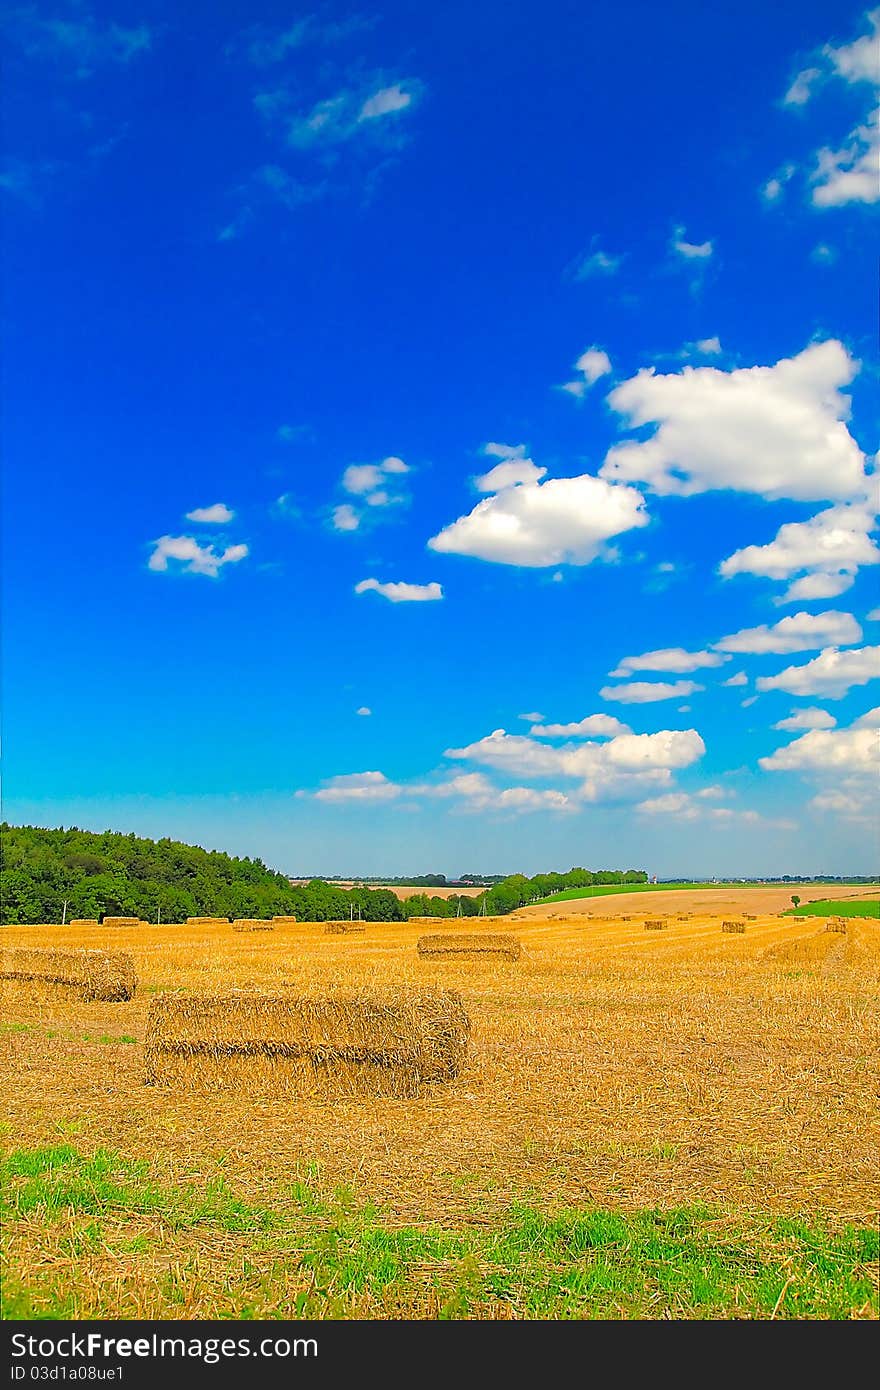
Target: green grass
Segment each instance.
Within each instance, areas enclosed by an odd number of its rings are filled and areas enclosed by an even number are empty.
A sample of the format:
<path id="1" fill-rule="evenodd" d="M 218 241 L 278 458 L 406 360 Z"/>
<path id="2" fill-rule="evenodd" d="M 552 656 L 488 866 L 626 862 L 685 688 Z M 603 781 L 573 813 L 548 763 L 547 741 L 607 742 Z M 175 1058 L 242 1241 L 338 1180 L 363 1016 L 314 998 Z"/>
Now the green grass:
<path id="1" fill-rule="evenodd" d="M 818 1219 L 727 1217 L 701 1207 L 620 1212 L 594 1207 L 544 1211 L 532 1203 L 513 1202 L 492 1224 L 399 1225 L 378 1207 L 359 1204 L 349 1188 L 317 1189 L 317 1176 L 280 1190 L 272 1207 L 247 1203 L 219 1179 L 196 1186 L 158 1184 L 147 1162 L 130 1160 L 105 1149 L 86 1156 L 67 1143 L 48 1148 L 13 1152 L 2 1165 L 5 1237 L 19 1217 L 54 1240 L 58 1261 L 40 1259 L 30 1284 L 11 1266 L 4 1282 L 4 1318 L 81 1318 L 85 1286 L 119 1300 L 121 1256 L 133 1289 L 152 1279 L 160 1316 L 170 1316 L 190 1295 L 200 1267 L 191 1237 L 227 1231 L 224 1271 L 206 1291 L 213 1317 L 430 1317 L 450 1319 L 506 1314 L 533 1319 L 628 1318 L 785 1318 L 844 1319 L 879 1308 L 870 1272 L 879 1254 L 877 1230 L 853 1224 L 833 1233 Z M 87 1310 L 87 1316 L 125 1316 L 125 1301 Z M 111 1261 L 103 1276 L 73 1263 L 95 1257 L 97 1270 L 109 1251 Z M 132 1229 L 126 1218 L 151 1217 L 150 1237 Z M 157 1241 L 174 1253 L 157 1277 Z"/>
<path id="2" fill-rule="evenodd" d="M 611 894 L 689 890 L 694 891 L 724 888 L 761 887 L 784 887 L 784 885 L 735 882 L 724 881 L 699 883 L 683 881 L 657 884 L 643 883 L 606 885 L 569 889 L 545 898 L 537 899 L 528 905 L 544 905 L 579 899 L 607 896 Z M 797 911 L 807 911 L 803 905 Z M 801 885 L 809 890 L 812 885 Z"/>
<path id="3" fill-rule="evenodd" d="M 806 903 L 787 909 L 783 915 L 802 915 L 880 918 L 880 900 L 876 899 L 838 900 L 823 900 Z"/>

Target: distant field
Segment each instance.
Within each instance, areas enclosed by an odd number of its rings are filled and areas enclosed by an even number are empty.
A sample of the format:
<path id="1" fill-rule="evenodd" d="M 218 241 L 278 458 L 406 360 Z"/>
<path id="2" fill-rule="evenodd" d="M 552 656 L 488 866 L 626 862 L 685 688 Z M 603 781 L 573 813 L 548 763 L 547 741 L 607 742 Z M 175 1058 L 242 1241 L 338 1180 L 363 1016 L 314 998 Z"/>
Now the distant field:
<path id="1" fill-rule="evenodd" d="M 863 917 L 880 917 L 880 899 L 854 899 L 845 901 L 839 900 L 818 900 L 789 909 L 784 915 L 801 915 Z"/>
<path id="2" fill-rule="evenodd" d="M 749 886 L 762 887 L 769 886 L 755 881 L 751 884 L 741 881 L 693 882 L 679 881 L 681 882 L 620 884 L 596 886 L 570 889 L 536 901 L 535 906 L 621 893 L 642 892 L 715 890 L 721 888 L 741 888 Z M 828 886 L 820 884 L 800 884 L 802 890 L 811 891 L 818 887 Z M 785 885 L 768 885 L 774 887 L 785 887 Z M 870 890 L 866 885 L 866 892 Z"/>

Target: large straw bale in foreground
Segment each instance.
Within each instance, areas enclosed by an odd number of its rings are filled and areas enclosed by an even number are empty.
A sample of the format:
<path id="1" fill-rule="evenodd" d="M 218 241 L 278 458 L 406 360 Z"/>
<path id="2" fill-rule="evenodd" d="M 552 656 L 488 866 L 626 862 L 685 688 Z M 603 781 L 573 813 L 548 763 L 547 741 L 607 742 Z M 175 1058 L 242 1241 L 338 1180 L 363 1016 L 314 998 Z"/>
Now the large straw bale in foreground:
<path id="1" fill-rule="evenodd" d="M 341 934 L 364 933 L 366 929 L 365 923 L 354 920 L 325 921 L 324 928 L 324 934 Z"/>
<path id="2" fill-rule="evenodd" d="M 745 933 L 745 921 L 738 919 L 722 920 L 722 931 L 726 933 Z"/>
<path id="3" fill-rule="evenodd" d="M 118 1002 L 130 1000 L 136 991 L 137 981 L 133 959 L 128 953 L 93 950 L 63 950 L 32 948 L 3 948 L 0 952 L 0 978 L 4 983 L 4 994 L 8 983 L 25 988 L 31 993 L 43 987 L 62 987 L 70 990 L 86 1001 Z"/>
<path id="4" fill-rule="evenodd" d="M 146 1040 L 145 1082 L 193 1090 L 245 1090 L 313 1097 L 376 1095 L 406 1098 L 417 1095 L 425 1084 L 449 1080 L 457 1076 L 465 1057 L 470 1023 L 459 995 L 453 991 L 393 991 L 377 996 L 302 998 L 240 993 L 223 996 L 160 995 L 151 1003 Z"/>
<path id="5" fill-rule="evenodd" d="M 421 936 L 416 944 L 419 957 L 430 959 L 483 956 L 500 956 L 513 960 L 519 959 L 521 952 L 521 942 L 516 938 L 508 935 L 485 933 L 457 933 L 446 932 Z"/>
<path id="6" fill-rule="evenodd" d="M 237 919 L 232 922 L 232 929 L 237 932 L 245 932 L 270 931 L 274 930 L 274 924 L 270 921 L 262 919 Z"/>

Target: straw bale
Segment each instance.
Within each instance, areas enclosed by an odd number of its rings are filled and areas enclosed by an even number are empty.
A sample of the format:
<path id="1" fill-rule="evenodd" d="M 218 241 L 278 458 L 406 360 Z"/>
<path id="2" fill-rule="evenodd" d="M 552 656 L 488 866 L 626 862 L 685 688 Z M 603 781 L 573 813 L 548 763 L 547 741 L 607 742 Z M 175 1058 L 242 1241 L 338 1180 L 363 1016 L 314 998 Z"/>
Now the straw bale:
<path id="1" fill-rule="evenodd" d="M 237 932 L 245 932 L 270 931 L 274 930 L 274 924 L 270 921 L 262 919 L 237 919 L 232 922 L 232 929 Z"/>
<path id="2" fill-rule="evenodd" d="M 646 919 L 644 923 L 644 929 L 649 930 L 661 930 L 666 928 L 668 924 L 666 918 L 656 918 L 654 919 Z"/>
<path id="3" fill-rule="evenodd" d="M 470 1023 L 459 994 L 451 991 L 396 990 L 370 996 L 290 997 L 243 993 L 214 996 L 162 994 L 151 1002 L 145 1047 L 145 1082 L 191 1090 L 245 1090 L 319 1097 L 376 1095 L 406 1098 L 418 1095 L 425 1084 L 451 1080 L 459 1073 L 466 1054 Z"/>
<path id="4" fill-rule="evenodd" d="M 97 919 L 71 919 L 67 925 L 71 927 L 82 928 L 91 928 L 100 926 Z"/>
<path id="5" fill-rule="evenodd" d="M 190 926 L 209 925 L 229 925 L 229 917 L 207 916 L 191 916 L 186 918 L 186 925 Z"/>
<path id="6" fill-rule="evenodd" d="M 106 927 L 127 927 L 147 925 L 143 920 L 137 917 L 129 916 L 105 916 L 101 924 Z"/>
<path id="7" fill-rule="evenodd" d="M 835 932 L 846 933 L 848 929 L 848 924 L 846 919 L 841 917 L 832 917 L 827 922 L 825 930 L 831 932 Z"/>
<path id="8" fill-rule="evenodd" d="M 29 992 L 32 985 L 69 988 L 86 1001 L 118 1002 L 130 1000 L 138 987 L 133 958 L 127 952 L 107 952 L 96 950 L 61 950 L 37 948 L 3 948 L 0 952 L 0 980 L 28 987 Z"/>
<path id="9" fill-rule="evenodd" d="M 417 943 L 419 957 L 428 958 L 497 955 L 513 960 L 519 959 L 521 952 L 521 942 L 516 938 L 508 935 L 487 933 L 460 933 L 444 932 L 420 937 Z"/>
<path id="10" fill-rule="evenodd" d="M 298 920 L 297 916 L 293 915 L 276 915 L 273 916 L 272 921 L 276 924 L 295 924 Z"/>
<path id="11" fill-rule="evenodd" d="M 344 920 L 334 921 L 325 921 L 324 928 L 324 934 L 341 934 L 364 933 L 366 929 L 365 924 L 360 921 Z"/>
<path id="12" fill-rule="evenodd" d="M 722 920 L 722 931 L 726 933 L 745 933 L 745 921 L 738 919 Z"/>

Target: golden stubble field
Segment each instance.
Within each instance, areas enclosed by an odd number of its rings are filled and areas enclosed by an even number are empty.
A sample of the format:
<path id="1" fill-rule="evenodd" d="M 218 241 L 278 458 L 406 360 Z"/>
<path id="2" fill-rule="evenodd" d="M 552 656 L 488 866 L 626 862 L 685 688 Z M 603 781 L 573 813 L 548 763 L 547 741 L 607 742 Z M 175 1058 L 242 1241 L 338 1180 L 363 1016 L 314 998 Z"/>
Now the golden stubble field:
<path id="1" fill-rule="evenodd" d="M 7 1147 L 27 1150 L 69 1141 L 86 1154 L 102 1147 L 148 1163 L 158 1182 L 170 1185 L 223 1182 L 250 1202 L 266 1202 L 305 1179 L 382 1207 L 391 1222 L 491 1223 L 515 1199 L 565 1206 L 594 1205 L 622 1210 L 703 1204 L 727 1213 L 817 1213 L 832 1224 L 874 1220 L 878 1204 L 878 1083 L 880 1072 L 880 927 L 873 921 L 852 919 L 845 934 L 824 931 L 825 921 L 759 917 L 741 934 L 723 934 L 720 917 L 697 916 L 646 932 L 643 911 L 629 899 L 630 920 L 505 920 L 524 948 L 517 963 L 421 961 L 414 947 L 424 925 L 369 924 L 362 935 L 326 935 L 321 924 L 296 923 L 250 936 L 223 927 L 145 926 L 136 929 L 9 927 L 2 934 L 7 945 L 105 948 L 132 952 L 141 984 L 133 1001 L 113 1004 L 84 1003 L 61 991 L 30 1002 L 23 986 L 7 987 L 3 999 L 4 1101 Z M 396 984 L 443 985 L 460 990 L 473 1025 L 467 1061 L 459 1077 L 417 1099 L 297 1100 L 229 1094 L 183 1094 L 143 1085 L 143 1044 L 149 1001 L 159 990 L 224 991 L 236 988 L 342 993 Z M 63 1247 L 31 1220 L 12 1233 L 11 1255 L 41 1276 L 63 1269 Z M 198 1257 L 220 1270 L 231 1249 L 211 1240 Z M 150 1260 L 168 1262 L 175 1238 L 154 1239 Z"/>

